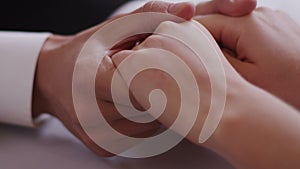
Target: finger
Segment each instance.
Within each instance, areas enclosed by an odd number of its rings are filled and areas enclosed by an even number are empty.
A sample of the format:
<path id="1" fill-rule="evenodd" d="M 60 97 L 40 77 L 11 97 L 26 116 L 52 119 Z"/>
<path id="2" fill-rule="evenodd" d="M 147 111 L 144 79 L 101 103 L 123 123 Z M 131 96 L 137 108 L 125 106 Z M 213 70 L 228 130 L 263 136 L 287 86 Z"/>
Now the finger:
<path id="1" fill-rule="evenodd" d="M 112 61 L 116 68 L 117 66 L 118 68 L 118 64 L 119 66 L 123 60 L 124 60 L 129 56 L 135 52 L 131 50 L 124 50 L 122 51 L 121 51 L 117 53 L 111 57 L 112 59 Z"/>
<path id="2" fill-rule="evenodd" d="M 154 121 L 150 123 L 136 123 L 128 120 L 124 118 L 123 119 L 117 120 L 111 123 L 111 126 L 118 131 L 128 136 L 132 136 L 132 137 L 141 135 L 153 130 L 157 129 L 162 126 L 161 125 L 159 122 L 155 121 Z"/>
<path id="3" fill-rule="evenodd" d="M 257 0 L 213 0 L 211 1 L 203 2 L 198 4 L 196 7 L 196 15 L 201 15 L 214 14 L 218 13 L 223 14 L 230 16 L 242 16 L 250 13 L 255 9 L 257 4 Z"/>
<path id="4" fill-rule="evenodd" d="M 239 74 L 247 80 L 253 79 L 252 78 L 254 73 L 255 67 L 256 66 L 250 63 L 244 62 L 243 62 L 235 57 L 233 53 L 229 50 L 224 48 L 222 48 L 222 51 L 224 55 L 227 59 L 228 61 Z"/>
<path id="5" fill-rule="evenodd" d="M 240 40 L 242 35 L 242 33 L 244 26 L 239 18 L 233 18 L 225 16 L 219 15 L 208 15 L 210 16 L 206 16 L 194 18 L 198 21 L 209 30 L 210 33 L 214 36 L 215 40 L 225 48 L 231 50 L 229 51 L 234 51 L 236 56 L 232 55 L 228 50 L 224 52 L 224 50 L 223 49 L 224 54 L 227 59 L 232 65 L 236 70 L 238 72 L 246 79 L 250 80 L 254 76 L 255 64 L 250 62 L 243 62 L 242 60 L 246 58 L 240 58 L 243 48 L 240 46 L 238 46 Z"/>
<path id="6" fill-rule="evenodd" d="M 132 111 L 133 112 L 134 111 L 132 107 L 122 105 L 115 105 L 115 104 L 104 101 L 98 101 L 98 104 L 100 108 L 102 114 L 105 118 L 108 123 L 115 129 L 120 132 L 129 136 L 137 136 L 149 133 L 148 132 L 156 129 L 160 127 L 162 125 L 161 124 L 157 122 L 145 123 L 144 124 L 140 123 L 136 123 L 129 120 L 125 117 L 124 118 L 116 108 L 116 106 L 117 106 L 122 110 L 124 110 L 128 112 Z"/>
<path id="7" fill-rule="evenodd" d="M 136 112 L 134 107 L 131 107 L 126 105 L 122 105 L 110 102 L 100 100 L 97 102 L 103 116 L 109 123 L 117 120 L 126 119 L 137 119 L 142 118 L 146 115 L 142 114 L 137 114 L 133 112 Z M 127 116 L 122 116 L 125 114 Z M 124 112 L 123 113 L 123 114 L 120 113 Z"/>
<path id="8" fill-rule="evenodd" d="M 186 2 L 178 3 L 171 3 L 159 1 L 153 1 L 146 3 L 144 6 L 134 11 L 133 13 L 150 12 L 154 12 L 169 13 L 173 15 L 175 15 L 184 19 L 189 20 L 194 16 L 195 11 L 195 7 L 193 3 Z"/>
<path id="9" fill-rule="evenodd" d="M 145 4 L 145 5 L 138 9 L 130 13 L 130 14 L 148 12 L 153 12 L 168 13 L 182 18 L 188 20 L 192 19 L 195 13 L 195 7 L 193 3 L 186 2 L 178 3 L 171 3 L 159 1 L 152 1 Z M 85 34 L 89 37 L 99 29 L 105 25 L 123 16 L 129 15 L 127 14 L 123 14 L 125 15 L 120 15 L 112 18 L 99 25 L 93 27 L 87 30 L 80 33 L 81 34 Z"/>
<path id="10" fill-rule="evenodd" d="M 140 44 L 134 47 L 133 50 L 135 51 L 148 48 L 156 48 L 163 49 L 165 45 L 163 39 L 164 38 L 165 40 L 165 38 L 159 35 L 154 35 L 156 34 L 152 35 L 147 38 Z"/>
<path id="11" fill-rule="evenodd" d="M 103 116 L 104 118 L 105 116 L 106 121 L 110 122 L 122 119 L 124 118 L 118 111 L 115 107 L 116 103 L 115 105 L 114 103 L 101 100 L 97 100 L 99 101 L 97 102 L 99 107 L 99 109 L 101 112 Z M 116 105 L 122 108 L 123 109 L 127 109 L 129 112 L 131 108 L 127 106 L 121 105 Z"/>
<path id="12" fill-rule="evenodd" d="M 167 97 L 172 94 L 175 98 L 180 98 L 174 96 L 178 94 L 178 87 L 173 79 L 166 73 L 162 71 L 155 69 L 148 69 L 139 71 L 132 81 L 126 83 L 129 87 L 131 95 L 134 100 L 139 106 L 141 110 L 148 110 L 152 106 L 149 101 L 149 93 L 155 89 L 159 89 L 163 90 Z M 129 54 L 139 54 L 133 57 L 143 57 L 143 50 L 139 50 L 140 53 L 135 53 L 138 51 L 132 51 L 125 53 L 120 52 L 111 58 L 116 65 L 116 66 L 122 77 L 126 76 L 126 70 L 132 71 L 129 69 L 132 67 L 134 68 L 137 64 L 135 59 L 126 60 L 128 58 Z M 122 69 L 119 65 L 125 63 L 126 65 Z M 146 63 L 149 58 L 146 58 L 142 60 Z M 172 103 L 168 101 L 167 108 Z M 158 58 L 153 57 L 158 63 L 161 62 L 156 59 Z M 151 113 L 157 113 L 155 112 L 148 112 Z M 162 62 L 166 62 L 163 59 Z M 126 63 L 123 61 L 127 60 Z"/>
<path id="13" fill-rule="evenodd" d="M 158 69 L 149 69 L 140 71 L 130 83 L 130 90 L 133 95 L 140 104 L 146 109 L 151 109 L 152 106 L 158 106 L 149 103 L 149 93 L 155 89 L 159 89 L 163 91 L 167 99 L 167 103 L 165 108 L 163 114 L 168 114 L 168 122 L 170 122 L 166 124 L 171 124 L 177 116 L 176 116 L 179 111 L 180 94 L 178 86 L 175 80 L 167 73 Z M 149 48 L 154 48 L 172 51 L 175 45 L 179 51 L 185 51 L 184 54 L 191 56 L 189 52 L 186 52 L 186 49 L 182 49 L 180 46 L 185 46 L 181 44 L 178 47 L 178 42 L 169 38 L 156 35 L 152 35 L 146 39 L 143 43 L 138 46 L 132 51 L 129 53 L 134 54 L 138 54 L 134 57 L 144 57 L 143 62 L 152 61 L 148 59 L 154 59 L 158 67 L 160 63 L 161 64 L 168 62 L 168 60 L 158 58 L 154 55 L 150 57 L 146 57 L 142 54 Z M 123 54 L 115 55 L 112 59 L 116 65 L 118 65 L 123 62 L 129 55 Z M 136 65 L 134 58 L 133 60 L 126 60 L 129 67 Z M 152 115 L 158 113 L 156 112 L 147 111 Z M 124 73 L 122 69 L 120 69 L 120 74 Z M 173 64 L 170 61 L 169 64 Z M 161 117 L 167 115 L 162 115 Z"/>
<path id="14" fill-rule="evenodd" d="M 112 86 L 112 80 L 114 77 L 115 83 L 115 85 L 113 89 L 117 94 L 118 92 L 118 96 L 124 96 L 128 95 L 128 90 L 127 86 L 117 71 L 110 57 L 109 56 L 105 56 L 99 66 L 98 69 L 96 76 L 95 85 L 95 91 L 97 100 L 112 101 L 112 92 L 111 94 Z M 121 104 L 123 103 L 119 103 L 117 104 Z"/>
<path id="15" fill-rule="evenodd" d="M 144 41 L 147 37 L 151 35 L 150 33 L 146 33 L 142 34 L 138 34 L 125 39 L 119 42 L 111 48 L 111 52 L 110 56 L 114 55 L 114 54 L 119 52 L 123 50 L 130 50 L 140 43 L 140 42 Z"/>
<path id="16" fill-rule="evenodd" d="M 194 14 L 194 6 L 190 3 L 179 3 L 175 4 L 171 3 L 156 1 L 151 2 L 147 3 L 142 7 L 131 13 L 148 12 L 155 12 L 170 13 L 181 17 L 187 19 L 191 19 Z M 111 94 L 110 90 L 112 78 L 111 78 L 114 73 L 115 70 L 113 64 L 110 63 L 110 59 L 106 57 L 99 67 L 99 70 L 97 75 L 98 83 L 96 80 L 96 89 L 97 96 L 101 96 L 97 98 L 99 99 L 103 99 L 104 100 L 111 101 Z M 125 85 L 120 80 L 119 85 L 120 83 L 119 90 L 120 96 L 126 95 L 125 94 Z M 93 33 L 100 28 L 103 24 L 101 25 L 91 29 L 88 33 L 89 34 Z M 105 23 L 110 22 L 109 20 Z M 116 78 L 119 79 L 121 78 Z"/>
<path id="17" fill-rule="evenodd" d="M 130 99 L 130 100 L 132 104 L 136 109 L 141 110 L 146 110 L 145 107 L 141 106 L 141 105 L 137 100 L 132 93 L 130 89 L 130 82 L 128 83 L 124 80 L 122 75 L 124 75 L 123 73 L 119 71 L 118 66 L 129 56 L 135 52 L 131 50 L 124 50 L 115 54 L 111 57 L 113 63 L 116 68 L 116 71 L 118 71 L 119 77 L 122 80 L 126 87 L 126 94 L 123 90 L 120 94 L 119 93 L 117 97 L 120 97 L 117 99 L 122 101 L 119 104 L 130 106 L 131 105 L 127 102 L 128 94 Z"/>
<path id="18" fill-rule="evenodd" d="M 239 53 L 237 46 L 240 38 L 241 38 L 241 34 L 243 30 L 243 26 L 242 21 L 238 18 L 234 18 L 217 14 L 217 15 L 200 16 L 193 18 L 197 21 L 203 25 L 212 35 L 216 41 L 224 47 L 231 50 L 236 52 Z"/>
<path id="19" fill-rule="evenodd" d="M 201 77 L 205 76 L 206 72 L 201 61 L 197 55 L 188 47 L 182 42 L 173 38 L 166 36 L 165 35 L 170 31 L 168 30 L 172 30 L 179 33 L 181 32 L 188 31 L 188 29 L 185 29 L 185 26 L 181 24 L 173 23 L 169 22 L 171 23 L 164 23 L 162 24 L 156 29 L 155 34 L 149 37 L 145 40 L 139 45 L 134 48 L 133 50 L 147 49 L 149 48 L 162 49 L 162 50 L 170 52 L 175 55 L 187 64 L 191 69 L 193 73 L 199 77 L 201 76 Z M 159 59 L 154 56 L 153 55 L 153 59 L 155 59 L 162 63 L 168 62 L 170 63 L 171 62 L 164 58 L 161 60 L 157 60 Z M 197 34 L 192 34 L 196 37 L 197 37 Z M 155 72 L 158 74 L 160 73 Z"/>

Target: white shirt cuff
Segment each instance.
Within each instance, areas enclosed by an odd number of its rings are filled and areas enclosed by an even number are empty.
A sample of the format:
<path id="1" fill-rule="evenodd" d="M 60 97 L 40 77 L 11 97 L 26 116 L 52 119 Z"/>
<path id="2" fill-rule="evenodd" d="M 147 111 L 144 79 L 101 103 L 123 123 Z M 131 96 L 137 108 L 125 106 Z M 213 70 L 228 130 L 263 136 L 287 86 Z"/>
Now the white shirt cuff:
<path id="1" fill-rule="evenodd" d="M 50 34 L 48 33 L 35 33 L 13 32 L 4 32 L 0 31 L 0 101 L 0 122 L 19 125 L 32 127 L 34 124 L 32 117 L 32 98 L 33 86 L 37 61 L 41 48 L 46 40 Z"/>

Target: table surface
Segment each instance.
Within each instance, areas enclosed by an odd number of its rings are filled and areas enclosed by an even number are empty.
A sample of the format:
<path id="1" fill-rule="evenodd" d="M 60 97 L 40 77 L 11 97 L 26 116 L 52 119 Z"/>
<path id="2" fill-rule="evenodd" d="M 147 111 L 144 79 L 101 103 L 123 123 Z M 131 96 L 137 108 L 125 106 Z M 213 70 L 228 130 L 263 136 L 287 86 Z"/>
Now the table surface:
<path id="1" fill-rule="evenodd" d="M 229 163 L 211 151 L 193 145 L 186 141 L 184 141 L 179 145 L 168 152 L 159 156 L 145 159 L 130 159 L 119 157 L 108 158 L 108 159 L 98 157 L 90 151 L 63 127 L 61 123 L 55 119 L 50 119 L 41 127 L 37 129 L 31 129 L 8 125 L 0 124 L 0 169 L 17 169 L 21 168 L 26 169 L 66 169 L 70 168 L 75 169 L 83 169 L 81 168 L 94 169 L 98 168 L 105 169 L 169 169 L 183 169 L 181 168 L 190 169 L 234 169 Z M 296 0 L 292 1 L 276 0 L 259 0 L 259 6 L 266 6 L 283 10 L 290 14 L 295 20 L 300 21 L 300 18 L 297 11 L 297 8 L 300 2 Z"/>

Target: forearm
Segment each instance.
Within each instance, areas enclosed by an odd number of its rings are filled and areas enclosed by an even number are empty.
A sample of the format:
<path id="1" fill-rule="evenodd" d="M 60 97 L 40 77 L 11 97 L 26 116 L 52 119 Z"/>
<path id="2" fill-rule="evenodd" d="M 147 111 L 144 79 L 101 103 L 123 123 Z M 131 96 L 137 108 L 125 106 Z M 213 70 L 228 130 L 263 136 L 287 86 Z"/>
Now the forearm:
<path id="1" fill-rule="evenodd" d="M 224 118 L 214 136 L 210 142 L 208 147 L 214 150 L 233 163 L 237 168 L 248 169 L 261 169 L 270 168 L 274 169 L 289 168 L 300 168 L 300 163 L 299 159 L 300 153 L 300 136 L 299 132 L 300 126 L 300 117 L 299 112 L 267 93 L 254 87 L 250 89 L 240 91 L 244 99 L 239 101 L 238 107 L 232 111 L 225 111 Z"/>

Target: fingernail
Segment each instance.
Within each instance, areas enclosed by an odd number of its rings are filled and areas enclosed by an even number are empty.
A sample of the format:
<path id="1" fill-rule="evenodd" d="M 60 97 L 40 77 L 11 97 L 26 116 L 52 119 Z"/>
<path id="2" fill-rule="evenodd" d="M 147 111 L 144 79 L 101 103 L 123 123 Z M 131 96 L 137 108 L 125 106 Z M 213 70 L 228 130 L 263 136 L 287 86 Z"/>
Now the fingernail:
<path id="1" fill-rule="evenodd" d="M 186 6 L 186 4 L 184 3 L 178 3 L 174 4 L 171 4 L 168 9 L 168 12 L 171 14 L 175 14 L 176 15 L 180 13 L 181 13 Z"/>

